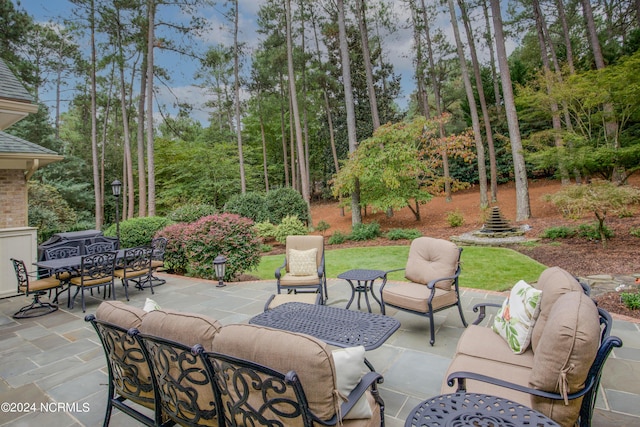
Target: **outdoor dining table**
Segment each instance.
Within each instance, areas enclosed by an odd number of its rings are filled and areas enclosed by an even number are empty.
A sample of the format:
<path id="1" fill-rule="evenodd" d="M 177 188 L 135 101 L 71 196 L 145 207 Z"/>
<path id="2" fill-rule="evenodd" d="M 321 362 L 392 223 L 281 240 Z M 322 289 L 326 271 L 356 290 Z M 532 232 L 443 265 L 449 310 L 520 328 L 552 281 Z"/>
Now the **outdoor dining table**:
<path id="1" fill-rule="evenodd" d="M 249 323 L 283 330 L 311 335 L 331 345 L 344 348 L 362 345 L 367 350 L 372 350 L 382 345 L 400 326 L 400 322 L 394 318 L 378 314 L 350 310 L 324 305 L 320 305 L 295 302 L 289 302 L 270 309 L 250 319 Z"/>

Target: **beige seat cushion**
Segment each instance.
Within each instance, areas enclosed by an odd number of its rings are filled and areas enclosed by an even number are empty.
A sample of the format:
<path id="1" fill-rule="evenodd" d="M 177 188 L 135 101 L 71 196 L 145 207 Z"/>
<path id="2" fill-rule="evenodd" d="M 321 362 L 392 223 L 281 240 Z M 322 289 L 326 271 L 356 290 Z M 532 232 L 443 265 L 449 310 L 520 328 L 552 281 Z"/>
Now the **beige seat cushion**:
<path id="1" fill-rule="evenodd" d="M 530 369 L 533 365 L 533 352 L 530 348 L 522 354 L 514 354 L 504 339 L 490 328 L 476 325 L 469 325 L 463 333 L 458 342 L 456 351 L 456 355 L 465 354 L 473 357 L 491 360 L 512 365 L 520 366 Z"/>
<path id="2" fill-rule="evenodd" d="M 485 375 L 525 386 L 528 386 L 528 382 L 531 370 L 527 367 L 516 365 L 507 364 L 498 361 L 470 356 L 463 354 L 459 354 L 454 358 L 442 380 L 441 393 L 443 394 L 456 392 L 457 383 L 453 387 L 449 387 L 446 382 L 448 375 L 457 371 L 467 371 Z M 505 398 L 522 404 L 531 407 L 531 399 L 529 394 L 519 392 L 483 382 L 468 380 L 466 382 L 466 388 L 468 392 L 477 393 L 482 393 Z"/>
<path id="3" fill-rule="evenodd" d="M 567 393 L 574 393 L 584 388 L 586 379 L 599 347 L 600 333 L 599 315 L 594 302 L 582 292 L 570 292 L 558 298 L 549 314 L 546 326 L 535 351 L 534 362 L 529 382 L 531 387 L 549 392 L 562 393 L 562 383 L 566 388 Z M 552 400 L 534 397 L 532 407 L 564 426 L 573 426 L 578 417 L 582 399 L 570 400 L 567 406 L 563 401 Z"/>
<path id="4" fill-rule="evenodd" d="M 274 295 L 272 299 L 269 304 L 268 309 L 271 309 L 280 305 L 290 302 L 298 302 L 310 304 L 319 304 L 320 297 L 318 293 L 298 293 L 284 294 L 280 294 Z"/>
<path id="5" fill-rule="evenodd" d="M 388 304 L 423 313 L 429 312 L 427 302 L 432 291 L 425 284 L 410 282 L 402 282 L 404 283 L 389 284 L 384 288 L 382 293 L 385 304 Z M 436 287 L 436 293 L 432 302 L 433 310 L 452 305 L 457 302 L 456 294 L 454 290 L 444 290 Z"/>
<path id="6" fill-rule="evenodd" d="M 426 284 L 430 281 L 441 278 L 450 277 L 454 275 L 458 265 L 458 261 L 460 252 L 458 247 L 452 242 L 446 240 L 427 237 L 420 237 L 413 240 L 411 244 L 405 271 L 405 277 L 409 280 L 417 283 Z M 452 281 L 442 281 L 436 283 L 436 287 L 447 290 L 451 287 Z"/>
<path id="7" fill-rule="evenodd" d="M 287 273 L 282 276 L 280 280 L 280 285 L 284 287 L 296 285 L 297 286 L 318 286 L 320 282 L 319 274 L 315 274 L 308 276 L 298 276 L 292 275 Z"/>
<path id="8" fill-rule="evenodd" d="M 327 420 L 337 413 L 338 403 L 336 388 L 335 369 L 330 349 L 325 343 L 311 336 L 283 331 L 270 328 L 247 324 L 232 324 L 224 327 L 214 338 L 214 351 L 254 362 L 271 368 L 283 373 L 293 370 L 299 377 L 307 398 L 311 411 L 321 419 Z"/>
<path id="9" fill-rule="evenodd" d="M 578 292 L 583 293 L 583 289 L 579 282 L 567 271 L 559 267 L 550 267 L 542 272 L 539 277 L 538 281 L 535 285 L 536 288 L 542 290 L 540 305 L 540 312 L 533 329 L 531 339 L 531 343 L 534 353 L 538 345 L 548 318 L 551 311 L 557 299 L 568 292 Z"/>
<path id="10" fill-rule="evenodd" d="M 206 351 L 212 351 L 212 344 L 214 336 L 221 330 L 222 326 L 217 320 L 207 316 L 195 313 L 187 313 L 161 309 L 152 311 L 146 314 L 139 328 L 141 333 L 159 337 L 189 346 L 193 346 L 200 343 Z"/>

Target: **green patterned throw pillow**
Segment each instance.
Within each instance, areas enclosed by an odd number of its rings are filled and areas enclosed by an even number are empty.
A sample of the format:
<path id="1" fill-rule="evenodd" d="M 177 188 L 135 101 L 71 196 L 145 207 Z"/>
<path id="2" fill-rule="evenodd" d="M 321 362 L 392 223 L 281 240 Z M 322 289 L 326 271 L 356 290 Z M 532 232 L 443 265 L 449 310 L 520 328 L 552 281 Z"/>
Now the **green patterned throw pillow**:
<path id="1" fill-rule="evenodd" d="M 312 249 L 302 251 L 294 249 L 289 249 L 289 271 L 292 276 L 304 276 L 317 275 L 317 267 L 316 263 L 317 251 L 317 247 Z"/>
<path id="2" fill-rule="evenodd" d="M 540 311 L 540 302 L 542 291 L 534 288 L 521 279 L 511 290 L 509 298 L 505 300 L 495 319 L 492 329 L 506 340 L 512 351 L 516 354 L 524 353 L 529 346 L 534 325 Z"/>

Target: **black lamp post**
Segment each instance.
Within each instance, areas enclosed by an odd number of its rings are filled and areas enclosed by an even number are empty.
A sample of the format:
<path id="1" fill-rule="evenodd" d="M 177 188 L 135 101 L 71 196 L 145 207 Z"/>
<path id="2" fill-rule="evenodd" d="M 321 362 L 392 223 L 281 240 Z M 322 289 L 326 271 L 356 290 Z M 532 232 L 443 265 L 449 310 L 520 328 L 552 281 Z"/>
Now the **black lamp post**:
<path id="1" fill-rule="evenodd" d="M 217 287 L 222 287 L 226 286 L 224 283 L 224 278 L 226 266 L 226 258 L 222 255 L 218 255 L 213 261 L 215 272 L 219 282 Z"/>
<path id="2" fill-rule="evenodd" d="M 120 237 L 119 220 L 120 222 L 119 213 L 119 200 L 121 192 L 122 183 L 117 179 L 111 182 L 112 192 L 116 199 L 116 230 L 117 234 L 118 248 L 120 247 Z"/>

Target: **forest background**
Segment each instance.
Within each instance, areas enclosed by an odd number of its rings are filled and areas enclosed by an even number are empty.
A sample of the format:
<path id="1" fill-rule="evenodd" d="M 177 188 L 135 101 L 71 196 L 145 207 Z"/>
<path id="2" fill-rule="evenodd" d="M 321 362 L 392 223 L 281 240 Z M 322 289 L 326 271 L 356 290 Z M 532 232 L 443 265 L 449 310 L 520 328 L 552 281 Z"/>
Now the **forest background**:
<path id="1" fill-rule="evenodd" d="M 179 205 L 206 204 L 221 210 L 232 196 L 291 186 L 307 201 L 337 197 L 352 208 L 352 224 L 360 223 L 364 206 L 388 212 L 409 206 L 418 218 L 420 206 L 438 193 L 448 197 L 459 188 L 477 187 L 479 208 L 499 201 L 498 182 L 514 181 L 517 195 L 516 221 L 530 217 L 527 180 L 536 177 L 557 177 L 564 185 L 600 178 L 623 184 L 640 166 L 640 144 L 637 137 L 640 118 L 640 6 L 637 1 L 533 0 L 501 2 L 497 0 L 447 1 L 406 0 L 264 1 L 259 5 L 256 41 L 250 50 L 240 39 L 239 1 L 179 0 L 71 0 L 71 12 L 45 23 L 33 19 L 28 9 L 31 2 L 0 0 L 0 55 L 38 101 L 43 91 L 56 94 L 54 102 L 6 131 L 62 154 L 65 160 L 38 171 L 30 182 L 30 224 L 50 232 L 103 227 L 114 222 L 115 200 L 110 194 L 110 183 L 117 178 L 123 182 L 122 219 L 162 215 Z M 154 60 L 169 50 L 198 65 L 192 81 L 210 93 L 208 125 L 195 119 L 189 101 L 168 105 L 157 102 L 160 87 L 171 87 L 172 73 Z M 395 48 L 382 35 L 409 28 L 412 34 L 413 89 L 407 106 L 399 107 L 401 81 L 388 54 Z M 211 24 L 199 10 L 213 6 L 226 23 L 227 41 L 197 51 L 195 40 Z M 505 45 L 510 41 L 518 46 L 507 56 Z"/>

